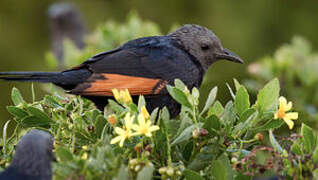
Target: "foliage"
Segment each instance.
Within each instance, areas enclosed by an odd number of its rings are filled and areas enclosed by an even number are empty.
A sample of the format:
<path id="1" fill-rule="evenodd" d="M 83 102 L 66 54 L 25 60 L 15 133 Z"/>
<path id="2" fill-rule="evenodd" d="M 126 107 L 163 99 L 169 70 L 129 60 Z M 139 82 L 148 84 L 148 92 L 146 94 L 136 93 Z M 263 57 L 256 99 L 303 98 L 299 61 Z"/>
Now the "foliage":
<path id="1" fill-rule="evenodd" d="M 54 165 L 54 179 L 197 179 L 247 179 L 267 173 L 292 178 L 308 178 L 317 177 L 318 173 L 317 167 L 318 155 L 317 136 L 309 126 L 302 124 L 300 134 L 292 134 L 285 137 L 280 137 L 276 133 L 281 126 L 285 126 L 284 121 L 284 114 L 277 115 L 280 109 L 278 103 L 282 84 L 282 93 L 295 100 L 297 109 L 306 112 L 302 107 L 314 106 L 316 102 L 314 98 L 295 96 L 302 90 L 315 98 L 316 78 L 309 80 L 303 77 L 304 69 L 313 67 L 315 56 L 311 55 L 308 47 L 301 39 L 296 39 L 293 45 L 285 46 L 278 51 L 274 58 L 278 61 L 268 58 L 255 65 L 250 66 L 251 73 L 255 71 L 255 80 L 247 81 L 246 87 L 234 78 L 234 88 L 228 87 L 232 99 L 223 105 L 217 98 L 217 87 L 213 88 L 204 102 L 199 102 L 200 93 L 197 88 L 189 89 L 179 80 L 175 80 L 175 84 L 167 87 L 169 93 L 182 107 L 180 115 L 175 119 L 171 119 L 167 108 L 157 109 L 150 113 L 145 108 L 146 103 L 142 95 L 137 102 L 132 102 L 128 92 L 113 91 L 116 101 L 111 99 L 103 112 L 97 110 L 91 102 L 85 99 L 51 90 L 51 94 L 38 101 L 35 100 L 35 94 L 32 87 L 32 102 L 26 102 L 17 88 L 13 88 L 11 96 L 13 105 L 7 107 L 8 112 L 12 115 L 12 120 L 7 121 L 3 129 L 4 134 L 0 142 L 2 148 L 0 152 L 1 159 L 0 164 L 1 169 L 8 167 L 14 153 L 14 148 L 21 136 L 28 130 L 34 128 L 42 129 L 50 132 L 55 138 L 55 153 L 57 161 Z M 76 49 L 70 41 L 65 41 L 65 60 L 67 66 L 72 66 L 81 62 L 98 52 L 113 48 L 128 39 L 147 35 L 160 34 L 157 26 L 149 22 L 142 22 L 136 15 L 132 14 L 125 25 L 109 22 L 99 28 L 88 37 L 86 49 L 80 50 Z M 13 121 L 17 124 L 13 134 L 7 134 L 7 125 Z M 56 60 L 50 52 L 47 56 L 47 60 L 53 68 Z M 307 63 L 296 66 L 293 63 L 300 59 Z M 283 113 L 288 114 L 289 108 L 283 108 Z M 256 101 L 251 101 L 251 95 L 256 95 Z M 265 143 L 267 134 L 270 144 Z M 251 83 L 259 88 L 251 88 Z M 148 133 L 143 133 L 142 128 L 146 129 Z M 280 82 L 275 76 L 281 78 Z M 307 86 L 302 87 L 299 83 Z"/>
<path id="2" fill-rule="evenodd" d="M 318 54 L 313 52 L 312 51 L 310 43 L 302 37 L 295 37 L 290 44 L 284 45 L 277 50 L 272 57 L 270 56 L 263 58 L 258 62 L 250 65 L 248 69 L 253 78 L 249 80 L 245 83 L 250 90 L 254 92 L 266 82 L 275 77 L 279 77 L 282 87 L 282 93 L 291 99 L 295 103 L 297 110 L 305 117 L 305 119 L 317 129 L 318 127 L 318 77 Z"/>
<path id="3" fill-rule="evenodd" d="M 2 159 L 1 166 L 5 167 L 11 159 L 15 145 L 23 133 L 30 128 L 39 128 L 50 132 L 55 138 L 55 152 L 58 162 L 54 164 L 55 179 L 77 179 L 81 178 L 90 179 L 105 179 L 129 177 L 139 179 L 161 178 L 166 179 L 194 178 L 217 179 L 238 179 L 242 176 L 250 177 L 264 172 L 277 166 L 277 173 L 286 176 L 311 176 L 316 168 L 313 164 L 318 158 L 318 151 L 316 145 L 316 136 L 309 127 L 303 124 L 301 134 L 297 139 L 294 134 L 283 147 L 275 138 L 272 132 L 284 124 L 282 120 L 273 118 L 275 113 L 278 109 L 277 105 L 280 87 L 277 79 L 273 79 L 264 88 L 259 91 L 257 101 L 252 104 L 249 99 L 249 95 L 245 87 L 235 80 L 235 91 L 229 88 L 234 98 L 224 106 L 216 100 L 217 88 L 212 89 L 202 111 L 198 109 L 200 92 L 194 87 L 190 92 L 182 82 L 176 79 L 175 86 L 168 86 L 168 91 L 182 106 L 182 111 L 177 119 L 170 119 L 168 109 L 154 110 L 149 116 L 144 109 L 146 102 L 141 95 L 137 104 L 130 101 L 110 101 L 104 112 L 97 110 L 91 102 L 76 96 L 55 94 L 45 96 L 42 100 L 26 103 L 16 87 L 12 91 L 13 106 L 8 106 L 8 111 L 13 115 L 13 119 L 17 124 L 14 134 L 8 137 L 4 136 L 1 154 Z M 127 114 L 133 115 L 133 122 L 137 124 L 137 116 L 142 115 L 161 128 L 157 131 L 152 132 L 152 136 L 136 136 L 128 137 L 122 148 L 118 144 L 111 145 L 110 140 L 118 135 L 113 130 L 124 125 Z M 269 159 L 275 156 L 276 160 L 272 164 L 252 166 L 255 161 L 247 161 L 256 158 L 257 151 L 267 149 L 271 151 L 265 156 Z M 262 135 L 268 131 L 273 149 L 262 144 Z"/>

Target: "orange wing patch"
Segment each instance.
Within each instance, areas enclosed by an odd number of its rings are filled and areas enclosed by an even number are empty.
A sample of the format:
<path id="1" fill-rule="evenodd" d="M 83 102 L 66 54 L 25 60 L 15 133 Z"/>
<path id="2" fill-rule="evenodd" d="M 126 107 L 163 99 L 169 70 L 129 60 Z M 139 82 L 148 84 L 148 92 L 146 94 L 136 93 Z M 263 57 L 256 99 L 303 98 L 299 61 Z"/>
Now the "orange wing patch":
<path id="1" fill-rule="evenodd" d="M 80 84 L 74 89 L 70 92 L 74 94 L 93 96 L 113 96 L 112 91 L 115 88 L 119 90 L 123 90 L 128 89 L 131 95 L 144 95 L 157 94 L 169 83 L 160 79 L 149 78 L 130 76 L 126 75 L 114 74 L 110 74 L 104 73 L 96 76 L 100 78 L 94 80 L 94 76 L 88 80 L 88 82 Z"/>

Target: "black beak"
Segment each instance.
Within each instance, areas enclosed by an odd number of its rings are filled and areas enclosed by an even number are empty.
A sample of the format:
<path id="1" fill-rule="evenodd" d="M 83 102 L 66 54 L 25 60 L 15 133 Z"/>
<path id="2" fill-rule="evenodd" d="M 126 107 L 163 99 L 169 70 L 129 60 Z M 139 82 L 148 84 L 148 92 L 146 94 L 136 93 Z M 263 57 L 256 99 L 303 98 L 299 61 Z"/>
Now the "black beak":
<path id="1" fill-rule="evenodd" d="M 244 62 L 239 56 L 232 52 L 226 49 L 223 49 L 223 53 L 221 54 L 217 54 L 216 57 L 218 59 L 223 59 L 231 61 L 238 63 L 239 63 L 243 64 Z"/>

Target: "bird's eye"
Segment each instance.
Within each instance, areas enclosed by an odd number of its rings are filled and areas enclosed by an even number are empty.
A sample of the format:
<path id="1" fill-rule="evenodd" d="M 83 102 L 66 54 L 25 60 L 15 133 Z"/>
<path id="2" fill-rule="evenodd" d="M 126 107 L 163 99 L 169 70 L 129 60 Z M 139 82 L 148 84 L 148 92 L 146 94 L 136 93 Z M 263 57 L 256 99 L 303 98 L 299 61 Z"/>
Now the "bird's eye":
<path id="1" fill-rule="evenodd" d="M 202 45 L 201 44 L 201 48 L 204 52 L 205 51 L 209 49 L 209 46 L 206 44 Z"/>

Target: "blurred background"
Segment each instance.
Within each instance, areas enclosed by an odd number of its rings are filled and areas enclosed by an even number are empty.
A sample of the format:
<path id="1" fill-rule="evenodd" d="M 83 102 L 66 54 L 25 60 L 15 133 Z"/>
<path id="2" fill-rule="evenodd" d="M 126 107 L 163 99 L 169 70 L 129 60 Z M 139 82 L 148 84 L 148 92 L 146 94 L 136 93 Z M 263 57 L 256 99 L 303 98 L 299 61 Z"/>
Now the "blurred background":
<path id="1" fill-rule="evenodd" d="M 218 95 L 220 100 L 224 102 L 230 99 L 230 94 L 226 88 L 225 82 L 231 83 L 234 77 L 239 80 L 247 78 L 247 65 L 265 56 L 273 54 L 277 48 L 291 40 L 293 36 L 298 35 L 305 37 L 312 43 L 313 51 L 318 48 L 318 40 L 317 36 L 318 28 L 317 20 L 318 16 L 317 2 L 313 0 L 302 1 L 284 0 L 245 0 L 241 1 L 233 0 L 218 1 L 214 0 L 162 0 L 158 1 L 148 0 L 79 0 L 67 1 L 77 7 L 81 13 L 88 33 L 93 31 L 98 25 L 110 20 L 120 23 L 125 23 L 128 15 L 131 11 L 136 12 L 142 20 L 152 21 L 158 25 L 164 35 L 168 33 L 173 25 L 181 25 L 187 23 L 192 23 L 205 26 L 214 31 L 221 40 L 224 46 L 238 54 L 246 63 L 241 65 L 223 61 L 214 64 L 206 76 L 200 90 L 205 95 L 214 85 L 220 88 Z M 47 12 L 50 5 L 64 1 L 42 0 L 30 0 L 26 1 L 14 0 L 0 0 L 0 71 L 52 71 L 45 61 L 45 53 L 51 50 L 51 40 Z M 0 81 L 0 126 L 10 118 L 5 106 L 11 105 L 10 93 L 13 86 L 19 88 L 27 101 L 31 101 L 31 83 L 12 83 Z M 45 94 L 39 85 L 35 85 L 38 100 Z"/>

